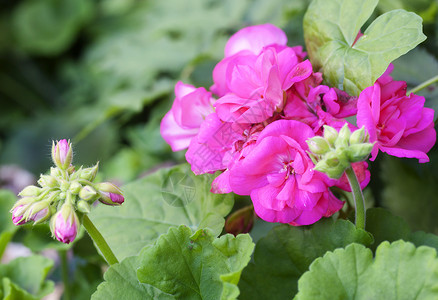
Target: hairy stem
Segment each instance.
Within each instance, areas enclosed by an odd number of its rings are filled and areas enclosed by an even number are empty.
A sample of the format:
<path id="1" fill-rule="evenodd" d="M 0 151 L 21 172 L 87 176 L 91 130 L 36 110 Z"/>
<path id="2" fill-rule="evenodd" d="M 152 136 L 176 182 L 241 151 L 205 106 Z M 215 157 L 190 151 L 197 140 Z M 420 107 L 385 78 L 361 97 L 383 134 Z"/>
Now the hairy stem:
<path id="1" fill-rule="evenodd" d="M 365 204 L 363 194 L 359 183 L 355 173 L 352 167 L 351 166 L 345 170 L 352 191 L 355 207 L 355 221 L 356 227 L 361 229 L 365 229 Z"/>
<path id="2" fill-rule="evenodd" d="M 69 281 L 69 267 L 67 254 L 67 250 L 59 250 L 58 252 L 60 256 L 62 275 L 62 279 L 64 287 L 63 299 L 66 300 L 71 300 L 70 286 Z"/>
<path id="3" fill-rule="evenodd" d="M 100 251 L 109 265 L 112 265 L 118 263 L 118 261 L 111 249 L 101 234 L 98 230 L 94 225 L 87 215 L 84 215 L 83 220 L 83 224 L 88 233 L 93 240 Z"/>
<path id="4" fill-rule="evenodd" d="M 412 89 L 407 92 L 407 95 L 410 95 L 411 93 L 415 93 L 421 90 L 434 83 L 438 82 L 438 75 L 437 75 L 422 83 Z"/>

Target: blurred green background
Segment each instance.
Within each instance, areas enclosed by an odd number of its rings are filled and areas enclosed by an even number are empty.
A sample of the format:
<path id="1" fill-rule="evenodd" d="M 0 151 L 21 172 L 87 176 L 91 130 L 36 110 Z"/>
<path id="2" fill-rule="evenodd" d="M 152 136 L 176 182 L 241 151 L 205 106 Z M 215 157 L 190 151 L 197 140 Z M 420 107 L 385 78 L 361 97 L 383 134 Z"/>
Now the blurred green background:
<path id="1" fill-rule="evenodd" d="M 223 56 L 224 45 L 231 34 L 245 26 L 270 22 L 280 27 L 288 34 L 290 46 L 303 45 L 302 19 L 310 0 L 174 0 L 152 1 L 118 0 L 0 0 L 0 168 L 14 165 L 35 175 L 45 172 L 50 165 L 51 139 L 72 139 L 75 147 L 75 164 L 91 165 L 100 160 L 104 178 L 126 183 L 155 168 L 184 161 L 184 153 L 173 153 L 158 133 L 160 120 L 173 102 L 173 86 L 179 80 L 198 86 L 209 87 L 212 83 L 211 73 L 215 65 Z M 438 233 L 438 151 L 436 146 L 430 153 L 431 163 L 421 165 L 415 160 L 391 158 L 381 154 L 375 163 L 371 163 L 372 178 L 368 193 L 376 205 L 390 208 L 392 212 L 405 218 L 412 228 Z M 402 7 L 423 17 L 424 31 L 428 39 L 416 49 L 394 62 L 394 79 L 407 81 L 410 88 L 438 74 L 438 0 L 381 0 L 371 20 L 386 11 Z M 77 272 L 87 273 L 84 268 L 97 268 L 95 280 L 99 282 L 102 271 L 90 262 L 90 241 L 85 239 L 78 243 L 76 253 L 83 254 L 84 260 L 76 261 Z M 438 84 L 423 90 L 420 94 L 426 96 L 426 105 L 438 110 Z M 86 299 L 96 286 L 79 281 L 75 284 L 87 286 L 76 290 Z M 3 187 L 9 183 L 5 176 L 0 181 Z M 99 258 L 93 255 L 91 261 L 98 262 Z"/>

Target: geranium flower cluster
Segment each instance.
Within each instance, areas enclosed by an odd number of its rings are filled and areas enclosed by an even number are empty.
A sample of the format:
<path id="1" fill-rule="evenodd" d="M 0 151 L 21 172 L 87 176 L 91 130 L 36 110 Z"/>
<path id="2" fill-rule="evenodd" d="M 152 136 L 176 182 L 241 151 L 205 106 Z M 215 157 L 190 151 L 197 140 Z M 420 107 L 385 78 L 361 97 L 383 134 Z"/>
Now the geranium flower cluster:
<path id="1" fill-rule="evenodd" d="M 213 86 L 208 90 L 179 82 L 175 86 L 175 100 L 171 109 L 164 117 L 161 124 L 161 134 L 174 151 L 187 149 L 186 158 L 195 174 L 222 172 L 212 183 L 212 193 L 233 193 L 241 195 L 250 195 L 257 215 L 266 221 L 303 225 L 312 224 L 321 218 L 330 216 L 343 207 L 343 202 L 334 196 L 329 187 L 335 186 L 350 191 L 345 175 L 337 179 L 331 179 L 325 174 L 315 170 L 306 141 L 317 136 L 324 137 L 324 131 L 345 128 L 349 133 L 358 129 L 355 125 L 348 122 L 345 118 L 357 116 L 357 126 L 365 128 L 372 146 L 372 161 L 380 150 L 394 156 L 418 158 L 420 162 L 428 161 L 427 153 L 436 141 L 432 109 L 424 108 L 424 98 L 416 95 L 406 96 L 406 83 L 393 80 L 390 76 L 391 67 L 373 86 L 366 89 L 357 97 L 352 97 L 342 90 L 324 85 L 322 74 L 314 71 L 301 46 L 287 47 L 287 37 L 282 30 L 270 24 L 263 24 L 244 28 L 233 35 L 226 44 L 224 57 L 213 70 Z M 361 161 L 352 165 L 363 189 L 371 178 L 367 162 Z"/>
<path id="2" fill-rule="evenodd" d="M 64 243 L 68 244 L 75 239 L 81 224 L 80 220 L 83 215 L 89 213 L 91 208 L 91 204 L 98 200 L 104 204 L 114 206 L 120 205 L 124 202 L 124 198 L 120 189 L 110 182 L 94 183 L 98 170 L 98 164 L 89 168 L 84 168 L 80 167 L 77 171 L 71 163 L 73 159 L 73 152 L 71 143 L 64 139 L 52 144 L 52 159 L 55 166 L 50 169 L 50 174 L 46 175 L 41 175 L 38 181 L 39 186 L 28 186 L 19 193 L 20 198 L 11 209 L 13 223 L 18 226 L 32 221 L 34 225 L 50 220 L 50 227 L 53 237 Z"/>

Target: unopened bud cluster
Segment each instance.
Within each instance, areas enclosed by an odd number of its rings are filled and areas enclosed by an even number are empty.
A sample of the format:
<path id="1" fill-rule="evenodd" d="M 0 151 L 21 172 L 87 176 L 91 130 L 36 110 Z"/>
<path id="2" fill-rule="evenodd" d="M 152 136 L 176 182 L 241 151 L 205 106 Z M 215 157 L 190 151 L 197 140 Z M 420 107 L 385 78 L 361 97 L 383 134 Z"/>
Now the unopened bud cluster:
<path id="1" fill-rule="evenodd" d="M 309 154 L 315 165 L 314 169 L 322 172 L 328 175 L 330 178 L 339 179 L 347 168 L 353 163 L 366 160 L 373 148 L 373 144 L 369 142 L 369 136 L 364 127 L 351 132 L 346 123 L 338 132 L 335 128 L 325 125 L 323 136 L 316 136 L 307 140 L 307 143 L 311 152 Z"/>
<path id="2" fill-rule="evenodd" d="M 119 205 L 124 202 L 124 198 L 120 189 L 111 183 L 93 183 L 98 171 L 98 164 L 89 168 L 80 167 L 77 171 L 72 164 L 73 155 L 72 146 L 70 142 L 64 139 L 52 144 L 52 159 L 55 165 L 50 170 L 50 174 L 46 175 L 41 175 L 38 181 L 38 186 L 28 186 L 19 193 L 20 198 L 16 203 L 11 210 L 12 216 L 12 220 L 15 225 L 21 225 L 33 221 L 33 224 L 38 224 L 46 221 L 50 221 L 50 228 L 53 236 L 60 241 L 68 244 L 74 240 L 79 229 L 81 216 L 90 212 L 91 204 L 97 200 L 108 205 Z"/>

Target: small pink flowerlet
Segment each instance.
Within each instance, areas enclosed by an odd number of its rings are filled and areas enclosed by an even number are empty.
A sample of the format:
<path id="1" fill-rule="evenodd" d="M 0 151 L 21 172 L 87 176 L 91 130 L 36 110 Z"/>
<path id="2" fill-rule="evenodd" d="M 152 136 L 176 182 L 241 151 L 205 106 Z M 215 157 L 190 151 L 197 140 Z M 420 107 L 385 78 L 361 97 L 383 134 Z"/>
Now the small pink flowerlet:
<path id="1" fill-rule="evenodd" d="M 24 215 L 24 214 L 29 206 L 29 204 L 24 204 L 26 205 L 20 205 L 16 207 L 12 210 L 12 220 L 13 224 L 17 226 L 22 225 L 28 222 L 25 218 Z"/>
<path id="2" fill-rule="evenodd" d="M 59 241 L 63 243 L 68 244 L 73 241 L 76 237 L 80 224 L 77 216 L 72 206 L 68 204 L 64 204 L 61 209 L 52 217 L 50 225 L 52 233 Z"/>
<path id="3" fill-rule="evenodd" d="M 171 109 L 165 116 L 162 121 L 160 127 L 160 131 L 162 136 L 171 147 L 173 151 L 179 151 L 188 147 L 192 138 L 198 133 L 201 124 L 207 115 L 213 112 L 213 104 L 215 100 L 205 88 L 196 88 L 190 85 L 178 82 L 175 87 L 175 99 Z"/>
<path id="4" fill-rule="evenodd" d="M 95 186 L 96 190 L 98 191 L 100 196 L 99 201 L 104 204 L 112 206 L 116 206 L 120 205 L 124 203 L 124 198 L 122 192 L 118 187 L 113 184 L 108 182 L 103 182 L 105 183 L 100 183 L 96 185 Z"/>
<path id="5" fill-rule="evenodd" d="M 374 85 L 363 90 L 359 96 L 358 103 L 357 123 L 359 127 L 365 126 L 370 136 L 370 142 L 376 142 L 371 154 L 371 160 L 375 159 L 379 150 L 388 154 L 398 157 L 417 158 L 421 164 L 430 161 L 426 153 L 432 148 L 436 141 L 436 132 L 434 128 L 434 113 L 433 109 L 424 107 L 425 100 L 424 97 L 413 94 L 406 96 L 406 82 L 394 81 L 388 74 L 391 70 L 391 65 L 387 72 L 378 79 Z"/>
<path id="6" fill-rule="evenodd" d="M 328 189 L 327 178 L 324 174 L 313 170 L 313 164 L 306 152 L 308 148 L 306 140 L 314 135 L 313 130 L 305 124 L 294 120 L 277 120 L 266 127 L 259 136 L 256 145 L 245 158 L 237 162 L 230 171 L 229 180 L 232 190 L 238 195 L 250 195 L 254 205 L 255 212 L 265 221 L 272 222 L 288 223 L 292 225 L 308 225 L 316 222 L 323 216 L 327 217 L 342 208 L 343 202 L 337 199 Z"/>
<path id="7" fill-rule="evenodd" d="M 63 139 L 61 140 L 56 142 L 52 142 L 52 159 L 55 165 L 61 169 L 63 170 L 67 170 L 70 166 L 72 162 L 73 157 L 73 153 L 70 141 L 65 140 L 67 139 Z"/>

